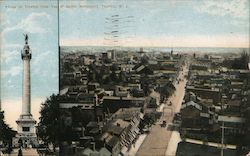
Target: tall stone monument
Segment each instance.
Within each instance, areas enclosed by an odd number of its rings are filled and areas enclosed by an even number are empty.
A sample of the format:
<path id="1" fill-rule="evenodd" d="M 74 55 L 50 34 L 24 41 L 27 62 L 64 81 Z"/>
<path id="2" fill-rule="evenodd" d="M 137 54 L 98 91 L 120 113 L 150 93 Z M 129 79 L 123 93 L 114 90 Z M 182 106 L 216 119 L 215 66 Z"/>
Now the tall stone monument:
<path id="1" fill-rule="evenodd" d="M 33 118 L 31 112 L 31 92 L 30 73 L 30 61 L 32 57 L 32 56 L 29 45 L 28 44 L 28 36 L 26 33 L 25 38 L 25 44 L 23 49 L 21 53 L 21 57 L 23 61 L 23 81 L 22 86 L 23 84 L 22 95 L 22 111 L 20 116 L 18 120 L 16 121 L 17 125 L 17 135 L 16 137 L 18 141 L 18 143 L 24 146 L 32 145 L 36 145 L 37 143 L 37 139 L 35 126 L 36 122 Z"/>

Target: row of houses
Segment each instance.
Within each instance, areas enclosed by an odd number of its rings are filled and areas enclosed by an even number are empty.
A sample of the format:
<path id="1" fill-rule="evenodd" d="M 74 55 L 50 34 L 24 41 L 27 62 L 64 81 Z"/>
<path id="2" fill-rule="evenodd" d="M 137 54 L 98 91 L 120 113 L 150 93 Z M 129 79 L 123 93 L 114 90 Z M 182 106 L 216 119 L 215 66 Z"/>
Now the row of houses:
<path id="1" fill-rule="evenodd" d="M 227 142 L 236 143 L 237 137 L 246 135 L 250 132 L 246 121 L 245 114 L 249 107 L 249 91 L 250 71 L 246 70 L 228 69 L 223 66 L 223 57 L 215 58 L 217 59 L 209 58 L 197 58 L 193 59 L 193 64 L 189 72 L 189 81 L 186 87 L 186 94 L 181 109 L 181 118 L 182 122 L 181 127 L 181 133 L 189 136 L 193 136 L 200 138 L 206 136 L 210 139 L 219 141 L 221 137 L 221 131 L 224 129 L 225 138 L 227 138 Z"/>
<path id="2" fill-rule="evenodd" d="M 170 60 L 160 60 L 163 58 L 155 54 L 135 53 L 126 52 L 118 53 L 113 51 L 109 52 L 97 53 L 93 55 L 86 55 L 82 53 L 63 55 L 61 63 L 62 63 L 60 77 L 60 107 L 63 113 L 68 114 L 72 117 L 71 133 L 77 134 L 71 141 L 75 141 L 75 153 L 81 153 L 87 155 L 91 155 L 103 153 L 107 155 L 125 155 L 137 138 L 140 133 L 139 125 L 148 107 L 156 109 L 160 98 L 151 94 L 157 87 L 161 87 L 174 80 L 177 74 L 179 66 L 178 62 L 181 57 L 174 57 Z M 73 57 L 77 63 L 71 63 Z M 93 61 L 86 62 L 86 58 Z"/>
<path id="3" fill-rule="evenodd" d="M 227 135 L 231 135 L 246 134 L 248 131 L 245 123 L 246 119 L 243 117 L 236 116 L 232 116 L 220 114 L 220 109 L 218 110 L 219 109 L 213 106 L 215 105 L 208 104 L 204 101 L 198 98 L 195 98 L 195 100 L 193 99 L 183 103 L 181 108 L 182 126 L 181 124 L 182 130 L 183 130 L 195 132 L 200 133 L 213 133 L 220 132 L 222 123 L 224 123 L 225 128 L 226 126 L 225 133 Z"/>

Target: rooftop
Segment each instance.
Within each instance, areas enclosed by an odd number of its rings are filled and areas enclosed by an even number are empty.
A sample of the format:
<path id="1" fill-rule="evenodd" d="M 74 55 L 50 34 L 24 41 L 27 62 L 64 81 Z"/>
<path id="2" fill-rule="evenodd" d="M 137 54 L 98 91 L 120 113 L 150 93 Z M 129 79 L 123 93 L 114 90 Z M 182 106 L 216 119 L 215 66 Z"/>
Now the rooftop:
<path id="1" fill-rule="evenodd" d="M 212 147 L 210 146 L 197 144 L 185 142 L 180 142 L 178 145 L 176 156 L 220 156 L 221 154 L 221 149 L 216 147 Z M 227 156 L 237 156 L 236 150 L 228 149 L 224 149 L 224 155 Z"/>

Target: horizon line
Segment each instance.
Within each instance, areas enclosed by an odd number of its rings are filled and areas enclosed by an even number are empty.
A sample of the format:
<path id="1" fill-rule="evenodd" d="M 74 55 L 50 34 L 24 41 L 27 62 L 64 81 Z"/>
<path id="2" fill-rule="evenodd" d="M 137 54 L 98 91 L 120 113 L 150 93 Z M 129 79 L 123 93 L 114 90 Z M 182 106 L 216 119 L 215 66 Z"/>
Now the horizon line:
<path id="1" fill-rule="evenodd" d="M 198 47 L 190 46 L 191 47 L 187 46 L 117 46 L 101 45 L 58 45 L 61 47 L 72 47 L 77 46 L 88 47 L 86 46 L 93 47 L 111 47 L 116 48 L 116 47 L 120 48 L 118 47 L 131 48 L 145 48 L 143 47 L 148 48 L 231 48 L 246 49 L 250 49 L 250 44 L 249 47 L 229 47 L 217 46 L 219 47 L 213 46 L 196 46 Z"/>

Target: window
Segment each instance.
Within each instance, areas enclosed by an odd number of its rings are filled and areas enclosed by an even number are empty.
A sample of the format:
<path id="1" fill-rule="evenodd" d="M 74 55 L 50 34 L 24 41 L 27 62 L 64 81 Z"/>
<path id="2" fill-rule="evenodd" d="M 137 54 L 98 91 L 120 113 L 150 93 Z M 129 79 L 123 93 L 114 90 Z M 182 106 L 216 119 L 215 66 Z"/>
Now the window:
<path id="1" fill-rule="evenodd" d="M 22 127 L 22 131 L 25 132 L 29 132 L 30 131 L 30 127 Z"/>

